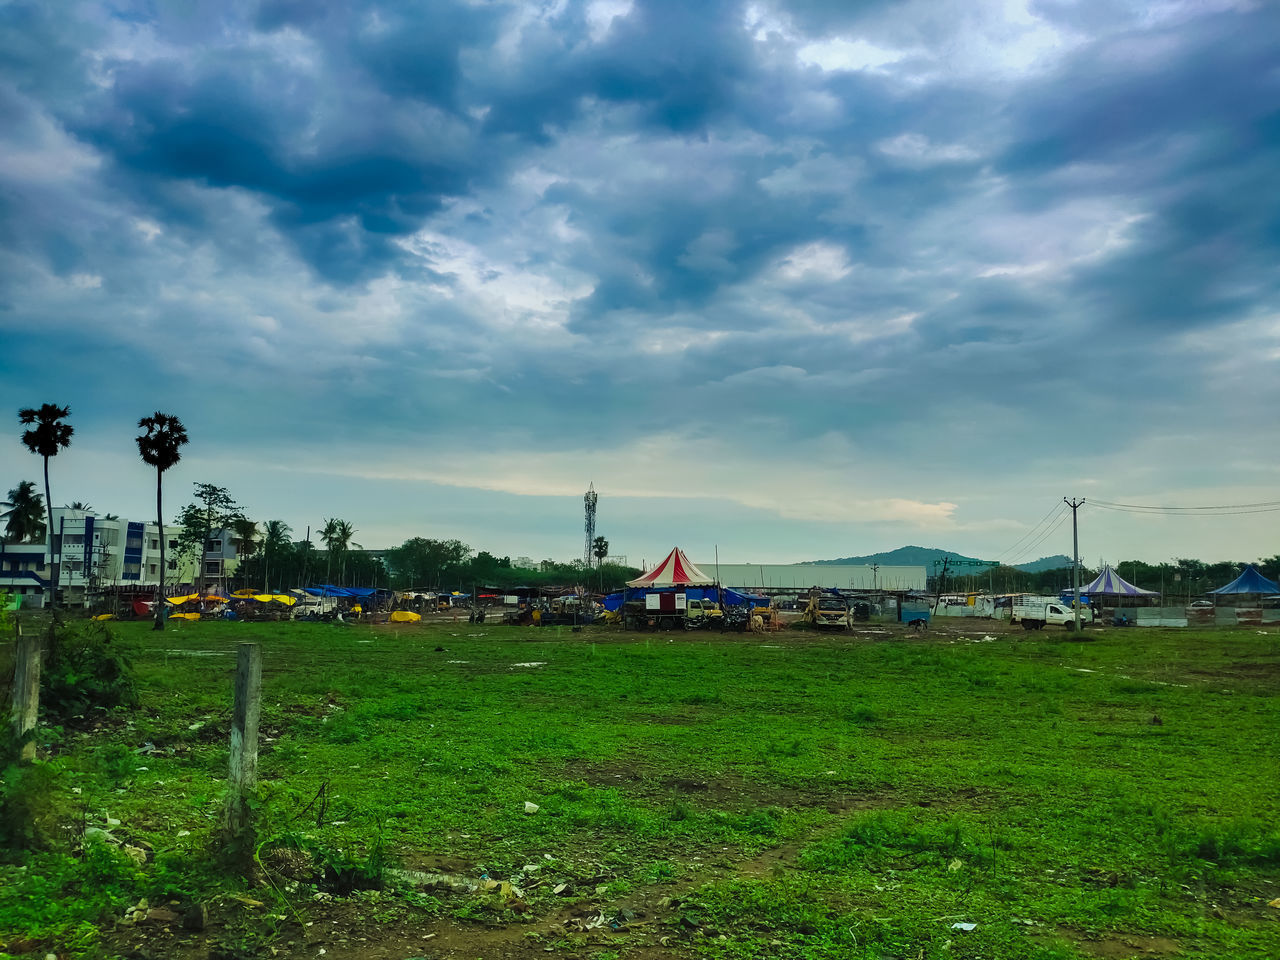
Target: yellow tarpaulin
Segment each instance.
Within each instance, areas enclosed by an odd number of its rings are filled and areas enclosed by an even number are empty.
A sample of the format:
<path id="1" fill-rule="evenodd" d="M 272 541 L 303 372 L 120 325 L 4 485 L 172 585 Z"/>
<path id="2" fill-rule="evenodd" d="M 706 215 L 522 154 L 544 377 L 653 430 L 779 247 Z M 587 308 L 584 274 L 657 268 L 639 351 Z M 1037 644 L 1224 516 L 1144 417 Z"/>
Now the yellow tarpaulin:
<path id="1" fill-rule="evenodd" d="M 233 592 L 230 596 L 241 599 L 261 599 L 252 589 L 246 588 Z"/>
<path id="2" fill-rule="evenodd" d="M 295 597 L 279 594 L 254 594 L 249 597 L 261 603 L 276 602 L 289 606 L 296 604 L 297 600 Z"/>
<path id="3" fill-rule="evenodd" d="M 197 612 L 193 612 L 187 613 L 179 612 L 177 613 L 170 614 L 169 619 L 182 619 L 192 621 L 198 620 L 201 618 L 201 614 Z"/>
<path id="4" fill-rule="evenodd" d="M 405 622 L 403 623 L 418 622 L 421 620 L 421 615 L 411 611 L 400 610 L 391 613 L 390 618 L 391 622 Z"/>
<path id="5" fill-rule="evenodd" d="M 198 594 L 185 595 L 187 596 L 166 598 L 168 603 L 175 605 L 180 605 L 185 603 L 203 600 L 214 602 L 226 602 L 227 598 L 214 594 L 212 594 L 202 597 Z"/>
<path id="6" fill-rule="evenodd" d="M 97 615 L 92 618 L 95 621 L 103 621 L 108 620 L 115 619 L 115 614 L 108 613 L 104 614 Z"/>

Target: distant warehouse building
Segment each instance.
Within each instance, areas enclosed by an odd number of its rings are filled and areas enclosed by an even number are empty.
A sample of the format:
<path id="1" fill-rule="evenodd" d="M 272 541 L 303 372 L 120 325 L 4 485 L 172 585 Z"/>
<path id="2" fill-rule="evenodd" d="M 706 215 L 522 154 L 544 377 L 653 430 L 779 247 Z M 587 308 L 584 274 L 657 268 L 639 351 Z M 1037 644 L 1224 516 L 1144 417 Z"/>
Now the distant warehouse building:
<path id="1" fill-rule="evenodd" d="M 814 587 L 849 589 L 853 590 L 922 591 L 926 589 L 926 568 L 922 566 L 879 566 L 848 564 L 763 564 L 717 563 L 699 562 L 699 567 L 710 576 L 716 576 L 722 586 L 740 590 L 759 591 L 767 594 L 772 590 L 796 591 Z"/>

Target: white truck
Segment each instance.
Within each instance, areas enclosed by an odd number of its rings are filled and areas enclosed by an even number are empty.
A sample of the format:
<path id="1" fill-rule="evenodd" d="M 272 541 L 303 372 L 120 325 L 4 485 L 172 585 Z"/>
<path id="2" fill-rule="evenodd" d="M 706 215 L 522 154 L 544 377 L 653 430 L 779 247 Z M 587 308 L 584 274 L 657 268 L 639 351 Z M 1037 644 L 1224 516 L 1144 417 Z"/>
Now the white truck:
<path id="1" fill-rule="evenodd" d="M 1014 598 L 1011 610 L 1011 622 L 1016 623 L 1020 622 L 1025 630 L 1040 630 L 1047 624 L 1064 626 L 1068 629 L 1074 629 L 1075 619 L 1075 612 L 1070 605 L 1062 602 L 1056 598 L 1023 596 Z M 1092 622 L 1092 611 L 1086 606 L 1082 606 L 1080 613 L 1080 621 L 1082 625 Z"/>

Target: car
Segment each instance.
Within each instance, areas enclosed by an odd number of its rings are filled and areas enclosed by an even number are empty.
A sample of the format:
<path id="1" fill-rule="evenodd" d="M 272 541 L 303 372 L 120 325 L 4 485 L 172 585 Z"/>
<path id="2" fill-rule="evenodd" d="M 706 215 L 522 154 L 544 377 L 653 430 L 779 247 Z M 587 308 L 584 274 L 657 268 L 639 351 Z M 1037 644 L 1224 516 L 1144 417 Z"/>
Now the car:
<path id="1" fill-rule="evenodd" d="M 1211 601 L 1205 600 L 1195 600 L 1190 605 L 1191 608 L 1213 608 L 1215 604 Z"/>

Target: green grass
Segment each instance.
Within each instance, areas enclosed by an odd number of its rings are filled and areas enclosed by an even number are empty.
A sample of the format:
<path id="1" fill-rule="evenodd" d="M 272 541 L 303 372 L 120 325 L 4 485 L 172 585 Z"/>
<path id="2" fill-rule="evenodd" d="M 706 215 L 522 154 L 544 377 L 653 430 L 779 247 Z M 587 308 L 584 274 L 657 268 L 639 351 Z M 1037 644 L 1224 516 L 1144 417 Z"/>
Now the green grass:
<path id="1" fill-rule="evenodd" d="M 1251 631 L 1119 630 L 1084 644 L 1018 634 L 974 645 L 943 636 L 861 642 L 838 637 L 648 637 L 449 625 L 387 631 L 323 625 L 194 623 L 154 635 L 144 623 L 118 628 L 133 650 L 143 708 L 103 719 L 97 730 L 57 732 L 51 769 L 71 816 L 91 825 L 119 818 L 120 830 L 155 847 L 156 860 L 139 870 L 100 850 L 81 859 L 69 846 L 0 867 L 0 934 L 83 956 L 107 955 L 114 940 L 96 930 L 142 895 L 200 898 L 238 885 L 213 871 L 208 854 L 221 807 L 235 643 L 254 639 L 264 648 L 260 827 L 271 846 L 298 846 L 359 886 L 384 884 L 383 860 L 413 868 L 443 857 L 473 877 L 506 878 L 540 862 L 584 905 L 648 899 L 655 925 L 608 948 L 621 953 L 666 936 L 669 949 L 716 957 L 1092 957 L 1091 942 L 1166 937 L 1188 958 L 1280 956 L 1280 911 L 1264 904 L 1280 893 L 1280 829 L 1276 818 L 1280 644 Z M 564 906 L 546 883 L 526 890 L 527 913 L 466 896 L 449 899 L 444 922 L 532 925 Z M 266 939 L 282 950 L 295 915 L 315 915 L 312 887 L 278 890 L 283 921 Z M 393 882 L 383 894 L 393 915 L 440 916 Z M 951 930 L 957 921 L 978 923 L 972 933 Z"/>

